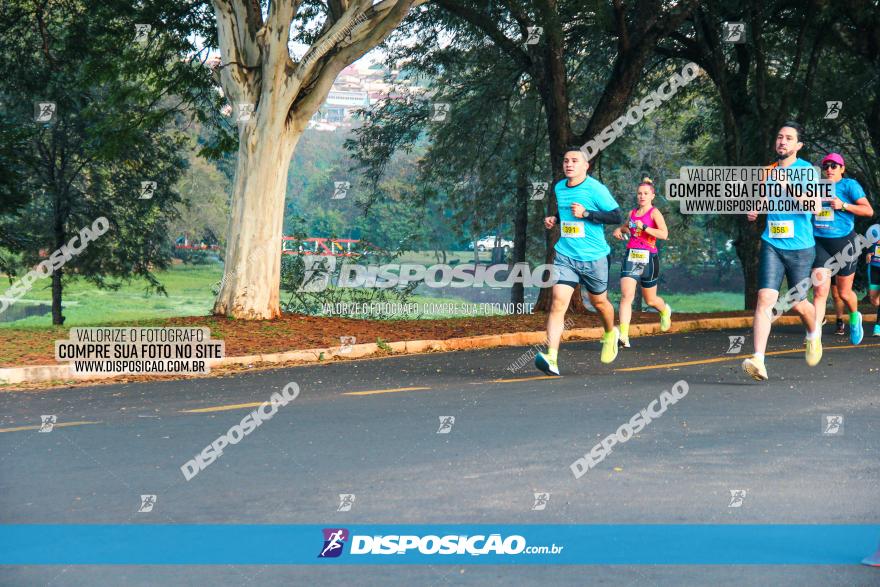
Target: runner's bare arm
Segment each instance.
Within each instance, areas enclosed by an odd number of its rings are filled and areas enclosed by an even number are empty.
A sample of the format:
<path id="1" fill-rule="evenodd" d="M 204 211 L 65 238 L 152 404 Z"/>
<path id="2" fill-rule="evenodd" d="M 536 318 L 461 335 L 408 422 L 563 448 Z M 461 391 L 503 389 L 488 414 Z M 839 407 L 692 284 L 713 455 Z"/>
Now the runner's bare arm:
<path id="1" fill-rule="evenodd" d="M 849 212 L 856 216 L 871 217 L 874 215 L 874 211 L 869 201 L 865 196 L 856 200 L 854 204 L 848 204 L 846 208 L 846 212 Z"/>
<path id="2" fill-rule="evenodd" d="M 643 230 L 648 234 L 658 239 L 664 240 L 668 239 L 668 229 L 662 214 L 656 207 L 651 213 L 651 217 L 658 226 L 654 228 L 645 227 Z"/>

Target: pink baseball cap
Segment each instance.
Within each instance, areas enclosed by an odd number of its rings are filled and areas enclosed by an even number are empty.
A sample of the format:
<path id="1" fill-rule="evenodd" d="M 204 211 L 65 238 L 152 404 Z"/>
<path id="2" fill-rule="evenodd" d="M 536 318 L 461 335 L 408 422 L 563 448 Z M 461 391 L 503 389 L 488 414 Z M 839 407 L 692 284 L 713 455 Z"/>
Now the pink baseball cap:
<path id="1" fill-rule="evenodd" d="M 821 165 L 823 165 L 827 162 L 832 162 L 836 163 L 841 166 L 845 166 L 844 159 L 840 154 L 836 153 L 830 153 L 824 157 L 821 162 Z"/>

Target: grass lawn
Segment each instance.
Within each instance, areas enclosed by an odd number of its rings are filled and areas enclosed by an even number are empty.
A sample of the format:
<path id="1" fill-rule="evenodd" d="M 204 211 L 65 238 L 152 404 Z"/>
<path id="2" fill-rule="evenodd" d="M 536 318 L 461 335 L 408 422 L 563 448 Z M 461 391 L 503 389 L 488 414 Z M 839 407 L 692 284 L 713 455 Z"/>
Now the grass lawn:
<path id="1" fill-rule="evenodd" d="M 122 286 L 116 291 L 98 289 L 84 280 L 75 280 L 66 286 L 64 296 L 66 326 L 104 325 L 115 322 L 140 322 L 165 319 L 174 317 L 207 316 L 213 304 L 212 286 L 222 278 L 222 268 L 218 264 L 207 265 L 175 265 L 170 270 L 157 273 L 158 279 L 166 286 L 168 297 L 145 293 L 144 282 L 139 280 Z M 742 294 L 730 292 L 710 292 L 697 294 L 672 294 L 663 296 L 677 312 L 693 313 L 702 312 L 728 312 L 742 309 Z M 446 318 L 455 314 L 424 314 L 431 304 L 472 304 L 458 299 L 415 296 L 410 299 L 419 309 L 408 317 L 413 318 L 421 312 L 424 318 Z M 0 322 L 0 328 L 46 328 L 51 326 L 51 316 L 47 314 L 8 322 Z M 51 302 L 51 292 L 46 281 L 42 281 L 24 297 L 27 301 Z M 619 298 L 619 292 L 612 290 L 611 299 L 616 302 Z M 470 311 L 459 315 L 472 316 Z"/>
<path id="2" fill-rule="evenodd" d="M 672 307 L 675 312 L 698 313 L 726 312 L 743 310 L 743 294 L 738 292 L 705 292 L 694 294 L 667 294 L 660 291 L 660 296 Z M 619 304 L 620 295 L 619 291 L 611 291 L 610 298 L 615 305 Z M 649 307 L 643 303 L 644 308 Z"/>
<path id="3" fill-rule="evenodd" d="M 205 316 L 210 313 L 214 300 L 212 288 L 222 277 L 222 268 L 219 264 L 207 265 L 175 265 L 169 270 L 156 273 L 157 278 L 165 286 L 168 296 L 145 293 L 145 281 L 139 280 L 121 286 L 117 291 L 101 290 L 83 280 L 75 280 L 66 285 L 63 296 L 65 327 L 108 324 L 114 322 L 125 322 L 159 320 L 174 317 Z M 0 328 L 46 328 L 51 326 L 51 314 L 40 315 L 9 322 L 0 322 Z M 410 301 L 419 309 L 407 317 L 413 318 L 422 313 L 432 304 L 463 304 L 462 300 L 452 298 L 413 296 Z M 51 304 L 51 290 L 46 282 L 41 282 L 25 296 L 24 300 Z M 445 318 L 449 313 L 435 316 L 422 316 L 426 318 Z"/>
<path id="4" fill-rule="evenodd" d="M 177 265 L 168 270 L 155 273 L 159 280 L 166 288 L 168 296 L 145 293 L 145 281 L 135 280 L 115 291 L 98 289 L 90 283 L 77 279 L 66 285 L 63 296 L 65 327 L 158 319 L 185 316 L 202 316 L 209 313 L 213 302 L 212 285 L 222 278 L 222 266 L 214 264 L 195 266 Z M 34 316 L 11 322 L 0 322 L 0 328 L 47 327 L 51 325 L 51 314 Z M 51 303 L 51 291 L 48 280 L 42 280 L 23 299 Z"/>

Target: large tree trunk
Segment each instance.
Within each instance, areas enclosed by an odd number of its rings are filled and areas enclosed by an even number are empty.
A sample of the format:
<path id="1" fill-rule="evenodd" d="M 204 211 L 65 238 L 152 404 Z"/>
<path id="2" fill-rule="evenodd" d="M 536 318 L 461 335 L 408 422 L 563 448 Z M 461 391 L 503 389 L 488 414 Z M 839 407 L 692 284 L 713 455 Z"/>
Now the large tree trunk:
<path id="1" fill-rule="evenodd" d="M 59 249 L 66 244 L 66 238 L 65 226 L 67 214 L 67 208 L 61 203 L 67 200 L 64 196 L 60 195 L 64 192 L 64 188 L 57 187 L 56 196 L 54 200 L 53 223 L 54 251 Z M 65 319 L 62 312 L 62 295 L 63 291 L 62 284 L 63 267 L 59 267 L 51 276 L 52 290 L 52 321 L 53 325 L 63 325 Z"/>
<path id="2" fill-rule="evenodd" d="M 268 104 L 261 104 L 256 119 L 241 131 L 230 222 L 228 232 L 223 282 L 212 313 L 243 319 L 271 319 L 280 315 L 280 252 L 287 178 L 291 157 L 302 131 L 285 124 L 286 112 L 279 112 Z"/>
<path id="3" fill-rule="evenodd" d="M 52 321 L 53 325 L 63 325 L 65 319 L 62 313 L 62 274 L 63 268 L 59 268 L 51 275 L 52 283 Z"/>
<path id="4" fill-rule="evenodd" d="M 558 208 L 555 192 L 553 185 L 563 177 L 562 162 L 566 150 L 570 145 L 572 138 L 569 117 L 569 105 L 564 82 L 557 78 L 549 79 L 541 77 L 538 84 L 547 118 L 548 137 L 550 150 L 550 161 L 553 179 L 548 193 L 547 212 L 548 217 L 557 214 Z M 545 232 L 545 264 L 553 264 L 555 257 L 555 245 L 559 238 L 559 225 L 552 230 Z M 535 305 L 535 311 L 549 312 L 552 301 L 552 286 L 541 289 Z M 577 287 L 570 303 L 570 309 L 581 313 L 586 312 Z"/>
<path id="5" fill-rule="evenodd" d="M 736 249 L 737 255 L 742 265 L 744 280 L 744 308 L 750 310 L 757 307 L 757 291 L 760 245 L 761 241 L 762 225 L 757 222 L 750 222 L 743 219 L 738 221 L 739 227 L 739 237 L 736 241 Z"/>
<path id="6" fill-rule="evenodd" d="M 293 61 L 288 47 L 292 27 L 302 3 L 298 1 L 270 2 L 264 14 L 265 3 L 245 0 L 213 0 L 221 61 L 212 65 L 215 77 L 233 108 L 250 103 L 254 110 L 252 117 L 239 132 L 240 143 L 227 241 L 224 279 L 214 307 L 214 313 L 245 319 L 270 319 L 279 316 L 280 252 L 287 175 L 293 151 L 309 119 L 321 106 L 340 72 L 382 41 L 405 18 L 411 7 L 427 0 L 382 0 L 378 2 L 328 3 L 329 10 L 313 44 L 302 58 Z"/>
<path id="7" fill-rule="evenodd" d="M 764 119 L 748 100 L 734 92 L 729 93 L 733 95 L 727 102 L 728 109 L 725 113 L 725 156 L 727 165 L 759 165 L 766 161 L 767 153 L 772 151 L 768 142 L 772 142 L 773 130 L 773 122 Z M 766 221 L 766 215 L 760 215 L 756 221 L 750 223 L 745 216 L 737 216 L 736 221 L 736 238 L 734 242 L 736 252 L 742 266 L 744 281 L 743 298 L 744 308 L 750 310 L 756 308 L 761 237 Z M 755 129 L 751 133 L 741 132 L 741 129 Z"/>
<path id="8" fill-rule="evenodd" d="M 516 202 L 514 224 L 514 245 L 512 259 L 512 263 L 524 263 L 526 259 L 526 253 L 528 218 L 529 188 L 528 168 L 521 160 L 521 165 L 517 171 Z M 522 283 L 518 282 L 511 287 L 511 302 L 515 304 L 524 302 L 524 287 Z"/>

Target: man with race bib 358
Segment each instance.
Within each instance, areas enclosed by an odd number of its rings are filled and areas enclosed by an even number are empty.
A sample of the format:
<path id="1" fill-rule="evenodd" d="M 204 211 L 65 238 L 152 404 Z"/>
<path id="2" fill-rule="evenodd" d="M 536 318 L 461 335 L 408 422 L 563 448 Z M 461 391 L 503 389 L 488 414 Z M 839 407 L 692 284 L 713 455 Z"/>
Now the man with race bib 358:
<path id="1" fill-rule="evenodd" d="M 614 308 L 607 296 L 610 248 L 605 238 L 604 225 L 621 223 L 622 214 L 619 207 L 606 186 L 586 174 L 589 166 L 585 153 L 576 147 L 567 150 L 563 159 L 563 171 L 566 178 L 554 186 L 558 207 L 558 216 L 545 217 L 545 228 L 550 230 L 560 223 L 560 237 L 555 246 L 555 257 L 553 272 L 556 282 L 552 289 L 552 303 L 547 323 L 547 351 L 536 355 L 535 366 L 548 375 L 559 375 L 557 356 L 564 324 L 564 317 L 575 287 L 579 284 L 587 290 L 590 302 L 600 315 L 605 331 L 602 343 L 601 362 L 612 363 L 618 354 L 619 331 L 614 327 Z"/>
<path id="2" fill-rule="evenodd" d="M 756 380 L 766 380 L 768 376 L 764 362 L 766 349 L 771 329 L 771 311 L 778 299 L 783 278 L 787 278 L 789 288 L 810 283 L 811 271 L 815 255 L 815 244 L 812 221 L 813 212 L 781 213 L 775 212 L 768 214 L 766 227 L 762 235 L 759 265 L 757 305 L 753 320 L 754 355 L 743 362 L 742 369 Z M 808 172 L 812 165 L 796 156 L 803 145 L 803 129 L 797 122 L 786 122 L 779 129 L 775 143 L 777 162 L 774 168 Z M 820 332 L 821 324 L 816 324 L 814 307 L 807 299 L 807 288 L 801 287 L 796 291 L 793 309 L 800 317 L 807 330 L 806 361 L 809 366 L 816 366 L 821 359 L 822 351 Z M 748 221 L 756 221 L 758 212 L 749 212 Z"/>

